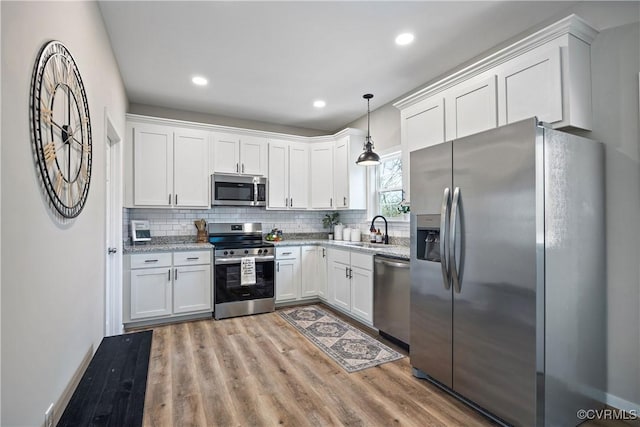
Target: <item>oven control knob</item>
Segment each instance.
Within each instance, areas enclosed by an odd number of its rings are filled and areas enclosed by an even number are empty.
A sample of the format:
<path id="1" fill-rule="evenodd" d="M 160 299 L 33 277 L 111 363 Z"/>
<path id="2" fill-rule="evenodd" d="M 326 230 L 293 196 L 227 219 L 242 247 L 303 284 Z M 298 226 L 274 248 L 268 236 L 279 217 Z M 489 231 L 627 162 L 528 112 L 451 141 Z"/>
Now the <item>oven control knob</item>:
<path id="1" fill-rule="evenodd" d="M 228 251 L 224 251 L 224 254 L 225 256 L 228 255 Z"/>
<path id="2" fill-rule="evenodd" d="M 258 252 L 258 254 L 262 254 L 263 250 L 262 252 L 262 249 L 259 249 Z"/>
<path id="3" fill-rule="evenodd" d="M 230 251 L 230 253 L 229 251 L 230 255 L 234 255 L 234 251 Z"/>
<path id="4" fill-rule="evenodd" d="M 248 250 L 244 250 L 244 254 L 248 254 L 250 252 Z"/>

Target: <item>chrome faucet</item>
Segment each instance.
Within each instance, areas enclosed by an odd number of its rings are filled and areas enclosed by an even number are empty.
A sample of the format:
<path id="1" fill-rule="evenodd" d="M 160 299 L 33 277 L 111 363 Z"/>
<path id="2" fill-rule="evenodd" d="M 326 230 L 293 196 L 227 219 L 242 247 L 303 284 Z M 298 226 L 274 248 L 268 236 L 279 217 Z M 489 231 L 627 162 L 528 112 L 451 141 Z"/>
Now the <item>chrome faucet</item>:
<path id="1" fill-rule="evenodd" d="M 372 222 L 370 227 L 371 229 L 374 225 L 374 223 L 377 218 L 381 218 L 384 220 L 385 226 L 384 244 L 388 244 L 388 225 L 387 221 L 385 217 L 381 215 L 376 215 L 378 216 L 373 217 Z"/>

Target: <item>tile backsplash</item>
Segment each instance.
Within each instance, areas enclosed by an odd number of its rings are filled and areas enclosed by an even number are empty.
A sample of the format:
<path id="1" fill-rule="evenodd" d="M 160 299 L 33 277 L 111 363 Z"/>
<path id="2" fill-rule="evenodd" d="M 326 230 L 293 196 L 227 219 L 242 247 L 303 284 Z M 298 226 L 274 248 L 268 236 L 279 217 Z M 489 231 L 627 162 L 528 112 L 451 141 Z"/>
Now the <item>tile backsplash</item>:
<path id="1" fill-rule="evenodd" d="M 265 233 L 276 227 L 282 230 L 286 238 L 287 233 L 329 233 L 328 229 L 323 228 L 322 219 L 329 211 L 276 211 L 258 207 L 249 208 L 239 207 L 218 207 L 210 209 L 195 210 L 191 209 L 157 209 L 123 208 L 123 240 L 129 241 L 130 235 L 129 224 L 130 220 L 146 219 L 150 221 L 151 233 L 153 237 L 169 236 L 196 236 L 196 230 L 193 220 L 204 219 L 208 222 L 230 223 L 235 222 L 261 222 Z M 340 221 L 347 226 L 360 229 L 362 233 L 368 233 L 370 221 L 365 210 L 340 211 Z M 389 236 L 409 238 L 409 227 L 407 222 L 389 222 Z M 376 227 L 383 229 L 383 221 L 376 221 Z"/>

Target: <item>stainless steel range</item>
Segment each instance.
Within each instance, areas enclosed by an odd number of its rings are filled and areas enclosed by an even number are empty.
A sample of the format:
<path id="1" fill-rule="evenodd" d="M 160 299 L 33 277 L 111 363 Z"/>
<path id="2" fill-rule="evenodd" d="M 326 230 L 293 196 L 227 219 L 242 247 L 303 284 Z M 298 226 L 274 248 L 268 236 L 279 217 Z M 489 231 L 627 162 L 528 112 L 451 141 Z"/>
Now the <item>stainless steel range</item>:
<path id="1" fill-rule="evenodd" d="M 269 312 L 274 311 L 275 307 L 275 264 L 274 245 L 262 241 L 262 223 L 208 223 L 209 242 L 215 246 L 215 306 L 214 315 L 216 319 Z"/>

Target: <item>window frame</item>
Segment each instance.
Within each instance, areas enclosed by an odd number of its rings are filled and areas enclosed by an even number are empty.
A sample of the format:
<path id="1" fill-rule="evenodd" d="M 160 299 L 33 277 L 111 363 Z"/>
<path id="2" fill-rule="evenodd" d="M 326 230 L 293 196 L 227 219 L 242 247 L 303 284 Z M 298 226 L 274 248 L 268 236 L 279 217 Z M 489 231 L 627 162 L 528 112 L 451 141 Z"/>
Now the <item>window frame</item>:
<path id="1" fill-rule="evenodd" d="M 371 219 L 377 215 L 382 215 L 380 203 L 380 193 L 383 192 L 402 191 L 402 199 L 404 199 L 404 193 L 403 166 L 404 168 L 401 146 L 396 146 L 380 152 L 381 163 L 390 159 L 396 157 L 400 160 L 401 164 L 400 178 L 401 182 L 400 186 L 381 190 L 379 186 L 380 171 L 381 167 L 378 165 L 370 168 L 369 182 L 371 183 L 370 190 L 369 218 Z M 390 222 L 395 222 L 406 223 L 408 222 L 402 214 L 397 216 L 386 218 Z"/>

